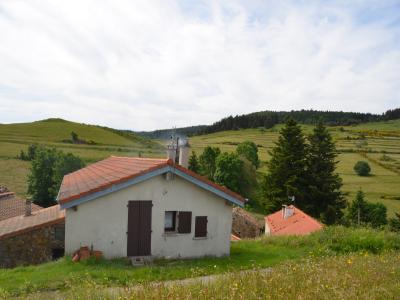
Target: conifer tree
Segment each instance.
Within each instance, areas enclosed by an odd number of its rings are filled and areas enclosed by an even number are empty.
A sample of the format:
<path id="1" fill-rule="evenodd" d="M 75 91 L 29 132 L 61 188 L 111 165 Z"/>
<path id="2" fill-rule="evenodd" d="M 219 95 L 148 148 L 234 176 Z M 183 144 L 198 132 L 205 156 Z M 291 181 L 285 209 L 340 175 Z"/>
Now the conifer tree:
<path id="1" fill-rule="evenodd" d="M 198 159 L 196 154 L 193 150 L 192 153 L 189 159 L 188 165 L 188 169 L 196 173 L 200 173 L 200 167 Z"/>
<path id="2" fill-rule="evenodd" d="M 280 132 L 280 136 L 274 148 L 270 152 L 271 158 L 268 164 L 269 171 L 265 177 L 262 187 L 264 195 L 266 199 L 266 210 L 273 211 L 279 209 L 282 204 L 288 204 L 288 196 L 295 196 L 295 205 L 301 208 L 305 207 L 307 181 L 306 180 L 306 169 L 307 147 L 305 139 L 300 126 L 291 118 L 286 123 L 284 128 Z"/>
<path id="3" fill-rule="evenodd" d="M 314 129 L 313 133 L 309 137 L 309 151 L 307 161 L 308 188 L 309 190 L 307 196 L 308 200 L 304 207 L 306 211 L 313 216 L 319 218 L 327 224 L 337 223 L 343 216 L 342 210 L 347 205 L 343 195 L 340 190 L 342 185 L 342 181 L 338 174 L 335 172 L 337 163 L 336 159 L 337 155 L 336 148 L 331 136 L 327 129 L 320 120 Z"/>

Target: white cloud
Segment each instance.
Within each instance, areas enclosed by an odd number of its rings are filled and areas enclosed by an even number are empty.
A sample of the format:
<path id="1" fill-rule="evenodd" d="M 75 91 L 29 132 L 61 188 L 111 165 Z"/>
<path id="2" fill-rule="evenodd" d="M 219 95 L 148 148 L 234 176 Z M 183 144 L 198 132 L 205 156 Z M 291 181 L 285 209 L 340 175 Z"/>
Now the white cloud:
<path id="1" fill-rule="evenodd" d="M 339 2 L 303 2 L 302 6 L 297 2 L 257 1 L 133 1 L 4 1 L 0 3 L 0 122 L 30 121 L 50 117 L 60 117 L 81 122 L 141 130 L 210 123 L 230 114 L 239 114 L 262 110 L 320 109 L 380 112 L 400 105 L 400 13 L 400 3 L 396 1 Z"/>

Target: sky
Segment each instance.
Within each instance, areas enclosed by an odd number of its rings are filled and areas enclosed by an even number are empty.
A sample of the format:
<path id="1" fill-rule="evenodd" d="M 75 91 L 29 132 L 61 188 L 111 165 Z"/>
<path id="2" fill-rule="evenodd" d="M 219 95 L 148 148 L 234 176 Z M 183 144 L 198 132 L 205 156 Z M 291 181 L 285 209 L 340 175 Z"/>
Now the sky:
<path id="1" fill-rule="evenodd" d="M 226 116 L 265 110 L 294 110 L 301 109 L 334 110 L 382 113 L 388 109 L 400 107 L 400 1 L 368 0 L 319 1 L 233 0 L 228 1 L 102 0 L 59 1 L 55 0 L 0 0 L 0 123 L 27 122 L 54 117 L 85 123 L 135 130 L 150 130 L 212 123 Z"/>

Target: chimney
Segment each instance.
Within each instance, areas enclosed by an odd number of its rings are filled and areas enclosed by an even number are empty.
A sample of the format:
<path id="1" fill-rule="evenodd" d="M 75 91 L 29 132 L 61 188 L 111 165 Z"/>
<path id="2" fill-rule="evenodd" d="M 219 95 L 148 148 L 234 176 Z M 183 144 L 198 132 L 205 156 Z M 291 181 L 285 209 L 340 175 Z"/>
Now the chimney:
<path id="1" fill-rule="evenodd" d="M 25 217 L 27 217 L 31 215 L 32 213 L 32 202 L 30 198 L 28 198 L 27 200 L 26 198 L 25 209 Z"/>
<path id="2" fill-rule="evenodd" d="M 190 146 L 187 139 L 183 144 L 179 146 L 179 165 L 181 165 L 183 167 L 188 168 Z"/>
<path id="3" fill-rule="evenodd" d="M 167 159 L 171 159 L 174 163 L 175 162 L 176 156 L 176 149 L 175 145 L 171 144 L 167 145 Z"/>
<path id="4" fill-rule="evenodd" d="M 292 206 L 282 205 L 282 215 L 284 219 L 286 219 L 290 217 L 294 214 L 294 207 Z"/>

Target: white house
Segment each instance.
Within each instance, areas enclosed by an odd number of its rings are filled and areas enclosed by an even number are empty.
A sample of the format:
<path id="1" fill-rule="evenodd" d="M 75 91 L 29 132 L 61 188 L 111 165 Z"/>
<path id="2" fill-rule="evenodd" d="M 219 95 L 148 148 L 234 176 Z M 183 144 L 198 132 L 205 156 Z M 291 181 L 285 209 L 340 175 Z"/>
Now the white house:
<path id="1" fill-rule="evenodd" d="M 150 257 L 181 258 L 208 256 L 220 256 L 229 255 L 232 220 L 232 205 L 243 206 L 245 201 L 243 197 L 194 173 L 182 166 L 174 163 L 174 159 L 159 159 L 120 157 L 113 156 L 65 176 L 59 191 L 58 200 L 62 208 L 66 209 L 65 214 L 65 254 L 71 254 L 82 246 L 87 246 L 102 251 L 106 258 L 123 257 Z"/>

